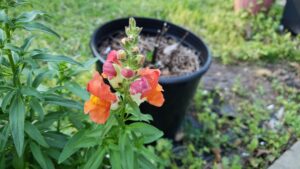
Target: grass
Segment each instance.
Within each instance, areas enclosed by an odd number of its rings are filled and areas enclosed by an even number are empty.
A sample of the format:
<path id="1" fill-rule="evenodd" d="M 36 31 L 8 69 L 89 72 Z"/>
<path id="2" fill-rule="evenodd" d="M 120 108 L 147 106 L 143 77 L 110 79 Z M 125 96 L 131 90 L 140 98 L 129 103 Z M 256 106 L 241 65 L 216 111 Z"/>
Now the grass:
<path id="1" fill-rule="evenodd" d="M 139 0 L 131 0 L 125 1 L 121 0 L 88 0 L 51 0 L 45 1 L 33 0 L 34 8 L 46 11 L 50 16 L 43 18 L 48 24 L 61 35 L 60 39 L 48 36 L 38 39 L 35 45 L 49 48 L 57 53 L 75 57 L 82 61 L 92 57 L 89 47 L 89 42 L 91 35 L 96 28 L 102 24 L 113 19 L 130 16 L 143 16 L 164 19 L 185 27 L 203 38 L 210 47 L 214 56 L 224 63 L 231 63 L 243 61 L 270 60 L 300 60 L 300 37 L 293 37 L 288 33 L 279 34 L 278 29 L 282 9 L 280 5 L 275 5 L 268 14 L 260 14 L 254 17 L 243 13 L 237 14 L 232 11 L 232 0 L 172 0 L 168 1 L 154 0 L 147 1 Z M 156 147 L 156 149 L 166 161 L 166 165 L 178 168 L 185 166 L 192 168 L 201 168 L 208 166 L 218 168 L 219 164 L 226 168 L 236 169 L 241 168 L 264 168 L 277 158 L 291 139 L 300 137 L 299 100 L 299 95 L 292 89 L 283 87 L 279 84 L 274 86 L 280 95 L 276 98 L 276 105 L 285 107 L 287 113 L 281 130 L 268 130 L 260 125 L 270 118 L 270 113 L 266 112 L 262 106 L 265 102 L 259 99 L 254 101 L 245 99 L 238 104 L 238 114 L 235 120 L 229 120 L 225 117 L 221 117 L 213 113 L 210 107 L 214 98 L 213 94 L 206 93 L 201 90 L 197 91 L 196 99 L 202 102 L 195 102 L 196 116 L 197 121 L 206 127 L 199 130 L 194 130 L 187 125 L 185 129 L 187 135 L 184 141 L 185 148 L 184 155 L 172 152 L 173 145 L 168 140 L 160 140 Z M 247 95 L 248 91 L 237 84 L 233 90 L 237 94 Z M 82 77 L 78 79 L 84 87 L 87 81 L 88 77 Z M 263 150 L 268 152 L 262 155 L 256 155 Z M 222 156 L 216 159 L 221 150 Z"/>
<path id="2" fill-rule="evenodd" d="M 300 60 L 300 41 L 299 37 L 292 38 L 289 33 L 278 34 L 278 31 L 283 7 L 276 3 L 267 15 L 262 13 L 257 16 L 250 16 L 244 13 L 236 14 L 232 9 L 232 4 L 231 0 L 227 0 L 223 1 L 219 0 L 202 0 L 198 1 L 194 0 L 189 0 L 175 1 L 177 0 L 165 1 L 154 0 L 148 1 L 136 0 L 122 1 L 114 0 L 106 1 L 104 0 L 100 1 L 92 0 L 88 1 L 82 0 L 71 0 L 61 1 L 57 0 L 49 1 L 43 1 L 33 0 L 35 8 L 45 11 L 50 15 L 47 20 L 56 31 L 63 36 L 60 40 L 50 37 L 44 41 L 40 40 L 39 44 L 43 46 L 50 46 L 58 52 L 74 56 L 79 56 L 83 58 L 91 57 L 90 50 L 88 46 L 92 32 L 99 26 L 104 23 L 113 19 L 130 16 L 139 16 L 152 17 L 167 20 L 179 25 L 183 26 L 202 37 L 208 44 L 212 51 L 214 56 L 218 58 L 225 63 L 229 63 L 236 62 L 240 60 L 275 59 L 283 59 Z"/>

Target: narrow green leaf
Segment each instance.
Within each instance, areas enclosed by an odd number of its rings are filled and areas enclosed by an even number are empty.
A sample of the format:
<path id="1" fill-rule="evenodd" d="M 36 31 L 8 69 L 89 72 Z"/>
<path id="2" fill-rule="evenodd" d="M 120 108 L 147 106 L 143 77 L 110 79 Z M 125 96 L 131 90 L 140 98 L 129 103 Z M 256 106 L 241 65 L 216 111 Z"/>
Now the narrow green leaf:
<path id="1" fill-rule="evenodd" d="M 63 162 L 73 154 L 79 149 L 82 148 L 86 148 L 95 146 L 100 143 L 99 140 L 100 134 L 98 129 L 96 129 L 96 133 L 99 134 L 95 136 L 95 130 L 82 130 L 75 134 L 66 144 L 59 158 L 58 162 L 61 163 Z"/>
<path id="2" fill-rule="evenodd" d="M 7 124 L 3 129 L 1 133 L 0 134 L 1 134 L 0 143 L 0 152 L 2 152 L 6 146 L 6 145 L 9 135 L 10 130 L 9 132 L 9 127 Z"/>
<path id="3" fill-rule="evenodd" d="M 43 154 L 39 146 L 37 145 L 33 142 L 30 143 L 30 149 L 31 147 L 32 154 L 35 159 L 41 167 L 41 168 L 45 169 L 49 168 L 47 166 L 47 163 Z"/>
<path id="4" fill-rule="evenodd" d="M 81 139 L 84 135 L 84 130 L 77 132 L 69 141 L 68 141 L 64 147 L 63 151 L 62 152 L 59 157 L 58 163 L 62 163 L 64 161 L 77 151 L 78 149 L 80 149 L 75 146 L 80 143 Z"/>
<path id="5" fill-rule="evenodd" d="M 42 99 L 42 97 L 43 97 L 41 93 L 34 88 L 32 87 L 27 86 L 23 86 L 21 89 L 21 93 L 26 96 L 33 96 L 37 98 Z"/>
<path id="6" fill-rule="evenodd" d="M 154 119 L 152 117 L 152 116 L 148 114 L 144 114 L 140 111 L 139 107 L 135 102 L 131 101 L 129 101 L 129 104 L 131 109 L 128 110 L 128 112 L 129 112 L 134 116 L 130 117 L 130 120 L 139 121 L 144 121 L 149 122 Z"/>
<path id="7" fill-rule="evenodd" d="M 130 124 L 128 127 L 130 130 L 138 134 L 140 134 L 143 139 L 145 144 L 150 143 L 154 141 L 163 136 L 163 132 L 151 125 L 144 123 L 140 122 L 137 122 Z"/>
<path id="8" fill-rule="evenodd" d="M 49 77 L 52 73 L 53 72 L 42 72 L 38 74 L 35 78 L 32 84 L 32 88 L 33 87 L 37 88 L 42 82 L 45 78 Z"/>
<path id="9" fill-rule="evenodd" d="M 146 158 L 142 156 L 139 156 L 138 159 L 139 168 L 146 169 L 151 169 L 158 168 Z"/>
<path id="10" fill-rule="evenodd" d="M 55 167 L 51 159 L 46 155 L 45 154 L 45 159 L 47 166 L 48 169 L 55 169 Z"/>
<path id="11" fill-rule="evenodd" d="M 81 66 L 82 66 L 82 64 L 76 61 L 69 57 L 61 55 L 57 55 L 43 54 L 37 54 L 32 56 L 33 59 L 38 60 L 49 62 L 66 62 L 71 64 L 75 64 Z"/>
<path id="12" fill-rule="evenodd" d="M 44 133 L 44 136 L 47 142 L 50 146 L 51 147 L 57 148 L 59 149 L 63 149 L 66 144 L 68 140 L 68 136 L 64 134 L 56 132 L 46 132 L 48 133 Z"/>
<path id="13" fill-rule="evenodd" d="M 50 159 L 51 158 L 57 163 L 59 157 L 61 153 L 61 150 L 50 148 L 52 149 L 48 149 L 45 153 L 47 153 L 47 155 Z M 65 160 L 63 164 L 67 165 L 71 165 L 69 166 L 74 165 L 69 161 L 71 160 Z"/>
<path id="14" fill-rule="evenodd" d="M 30 23 L 25 23 L 21 25 L 23 28 L 29 31 L 33 31 L 37 30 L 47 33 L 52 34 L 58 37 L 58 38 L 60 37 L 59 34 L 54 31 L 46 26 L 40 23 L 36 22 L 28 22 Z"/>
<path id="15" fill-rule="evenodd" d="M 0 88 L 0 92 L 7 92 L 13 90 L 14 90 L 14 88 L 10 86 L 1 85 Z"/>
<path id="16" fill-rule="evenodd" d="M 41 130 L 48 130 L 48 128 L 52 125 L 53 125 L 54 122 L 63 117 L 64 117 L 64 113 L 61 111 L 60 110 L 53 112 L 49 111 L 49 113 L 45 114 L 44 120 L 42 121 L 37 121 L 35 124 L 35 126 Z"/>
<path id="17" fill-rule="evenodd" d="M 6 111 L 9 104 L 10 104 L 12 99 L 15 94 L 15 91 L 9 91 L 5 96 L 2 101 L 1 106 L 3 112 L 8 112 Z"/>
<path id="18" fill-rule="evenodd" d="M 25 125 L 25 131 L 29 136 L 31 138 L 37 142 L 39 144 L 44 147 L 48 148 L 49 146 L 46 142 L 46 141 L 38 129 L 32 124 L 28 122 L 26 122 Z"/>
<path id="19" fill-rule="evenodd" d="M 84 67 L 88 69 L 90 69 L 90 67 L 96 63 L 99 59 L 100 58 L 95 58 L 97 57 L 90 59 L 83 64 Z"/>
<path id="20" fill-rule="evenodd" d="M 4 153 L 2 154 L 0 154 L 0 167 L 1 169 L 5 169 L 6 167 L 6 162 L 5 158 L 6 160 L 5 155 Z"/>
<path id="21" fill-rule="evenodd" d="M 6 23 L 8 19 L 8 17 L 5 12 L 5 10 L 0 10 L 0 22 L 2 22 Z"/>
<path id="22" fill-rule="evenodd" d="M 31 11 L 29 12 L 25 12 L 21 14 L 21 15 L 16 18 L 16 23 L 21 23 L 30 22 L 34 20 L 38 15 L 42 15 L 45 13 L 41 11 Z"/>
<path id="23" fill-rule="evenodd" d="M 111 146 L 113 145 L 108 145 L 110 146 L 110 158 L 109 158 L 111 166 L 112 166 L 112 169 L 122 169 L 120 152 L 118 148 L 112 148 Z M 115 144 L 114 146 L 116 146 Z"/>
<path id="24" fill-rule="evenodd" d="M 9 121 L 12 134 L 13 141 L 15 145 L 15 147 L 19 156 L 20 157 L 21 157 L 23 153 L 24 139 L 24 130 L 25 112 L 25 107 L 24 102 L 20 95 L 18 93 L 13 99 L 12 103 L 10 107 L 9 116 Z"/>
<path id="25" fill-rule="evenodd" d="M 25 164 L 23 163 L 25 163 L 24 156 L 19 157 L 16 153 L 13 153 L 13 157 L 12 161 L 11 165 L 12 163 L 13 168 L 18 169 L 24 169 L 25 168 Z"/>
<path id="26" fill-rule="evenodd" d="M 23 46 L 22 44 L 21 48 L 23 51 L 27 51 L 30 46 L 31 45 L 33 40 L 34 40 L 35 36 L 31 36 L 27 38 L 24 40 Z"/>
<path id="27" fill-rule="evenodd" d="M 119 138 L 120 153 L 121 157 L 121 161 L 122 167 L 127 169 L 132 168 L 134 168 L 135 161 L 134 154 L 134 149 L 132 143 L 127 135 L 127 134 L 125 131 Z"/>
<path id="28" fill-rule="evenodd" d="M 66 88 L 77 96 L 78 96 L 84 100 L 88 100 L 89 98 L 89 94 L 86 90 L 85 88 L 84 90 L 81 86 L 74 82 L 68 82 L 66 83 L 65 84 L 65 88 Z"/>
<path id="29" fill-rule="evenodd" d="M 157 156 L 154 152 L 149 149 L 145 147 L 144 147 L 140 149 L 140 152 L 144 157 L 150 161 L 159 163 L 163 164 L 164 162 L 162 159 Z"/>
<path id="30" fill-rule="evenodd" d="M 83 105 L 78 102 L 72 100 L 66 99 L 60 96 L 56 95 L 51 95 L 47 96 L 44 96 L 45 102 L 47 104 L 53 104 L 66 107 L 71 108 L 77 109 L 81 110 L 83 107 Z"/>
<path id="31" fill-rule="evenodd" d="M 4 31 L 0 28 L 0 43 L 4 41 L 6 39 L 6 35 Z"/>
<path id="32" fill-rule="evenodd" d="M 150 169 L 157 168 L 154 164 L 149 161 L 150 160 L 142 156 L 139 156 L 138 159 L 139 168 L 148 169 Z"/>
<path id="33" fill-rule="evenodd" d="M 31 108 L 38 114 L 40 122 L 41 121 L 45 120 L 44 119 L 44 115 L 45 113 L 43 109 L 43 108 L 39 102 L 36 98 L 31 98 L 30 103 Z"/>
<path id="34" fill-rule="evenodd" d="M 95 151 L 84 166 L 83 168 L 86 169 L 97 169 L 99 168 L 101 164 L 103 159 L 106 152 L 105 148 L 103 146 L 99 146 L 99 147 L 96 152 Z"/>
<path id="35" fill-rule="evenodd" d="M 17 53 L 18 53 L 21 51 L 21 47 L 20 49 L 19 47 L 14 45 L 15 44 L 7 43 L 6 43 L 4 47 L 4 49 L 8 49 Z"/>

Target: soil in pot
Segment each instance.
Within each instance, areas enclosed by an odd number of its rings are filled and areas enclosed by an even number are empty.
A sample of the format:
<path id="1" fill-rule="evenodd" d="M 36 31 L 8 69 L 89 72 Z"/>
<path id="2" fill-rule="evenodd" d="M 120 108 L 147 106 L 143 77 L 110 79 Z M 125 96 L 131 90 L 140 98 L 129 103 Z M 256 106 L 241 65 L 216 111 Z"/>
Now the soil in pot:
<path id="1" fill-rule="evenodd" d="M 139 48 L 142 54 L 146 56 L 146 61 L 144 66 L 146 67 L 157 68 L 161 70 L 161 75 L 165 77 L 169 77 L 176 76 L 185 75 L 195 71 L 199 70 L 201 66 L 200 56 L 201 54 L 194 49 L 189 47 L 182 43 L 185 37 L 183 37 L 180 39 L 176 39 L 170 36 L 159 36 L 159 34 L 155 36 L 141 34 L 139 40 Z M 98 49 L 100 52 L 101 56 L 107 56 L 110 50 L 117 50 L 122 48 L 120 43 L 122 38 L 125 37 L 124 32 L 119 32 L 103 40 L 102 44 L 99 44 Z M 150 62 L 154 54 L 156 58 L 155 63 Z M 158 47 L 155 51 L 156 43 Z"/>

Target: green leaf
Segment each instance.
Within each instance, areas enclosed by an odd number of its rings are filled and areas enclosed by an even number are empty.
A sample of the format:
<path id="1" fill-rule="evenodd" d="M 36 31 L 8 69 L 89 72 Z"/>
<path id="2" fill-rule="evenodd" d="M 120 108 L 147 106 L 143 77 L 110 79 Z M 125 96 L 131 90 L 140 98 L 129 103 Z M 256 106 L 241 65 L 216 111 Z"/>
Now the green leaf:
<path id="1" fill-rule="evenodd" d="M 141 113 L 141 112 L 138 105 L 133 101 L 129 101 L 129 104 L 131 109 L 128 110 L 128 112 L 129 112 L 134 116 L 130 118 L 132 119 L 130 120 L 140 121 L 144 121 L 149 122 L 154 119 L 152 117 L 152 116 L 148 114 L 145 114 Z"/>
<path id="2" fill-rule="evenodd" d="M 3 30 L 3 29 L 0 28 L 0 43 L 4 41 L 6 38 L 6 34 Z"/>
<path id="3" fill-rule="evenodd" d="M 26 122 L 25 125 L 25 131 L 29 136 L 31 138 L 37 142 L 39 144 L 44 147 L 48 148 L 49 146 L 46 142 L 46 140 L 44 138 L 41 134 L 39 130 L 32 124 L 28 122 Z"/>
<path id="4" fill-rule="evenodd" d="M 44 120 L 42 121 L 37 121 L 35 124 L 35 126 L 41 130 L 43 129 L 44 130 L 48 130 L 48 129 L 53 123 L 59 119 L 64 117 L 64 113 L 60 110 L 53 112 L 50 111 L 49 113 L 45 114 Z"/>
<path id="5" fill-rule="evenodd" d="M 1 154 L 0 157 L 0 167 L 1 169 L 5 169 L 6 167 L 6 160 L 4 159 L 6 159 L 4 154 Z"/>
<path id="6" fill-rule="evenodd" d="M 139 156 L 138 159 L 138 163 L 140 168 L 145 169 L 151 169 L 158 168 L 146 158 L 143 156 Z"/>
<path id="7" fill-rule="evenodd" d="M 29 31 L 33 31 L 37 30 L 47 33 L 52 34 L 58 37 L 58 38 L 60 37 L 59 34 L 54 31 L 46 26 L 40 23 L 36 22 L 28 22 L 30 23 L 25 23 L 21 25 L 23 28 Z"/>
<path id="8" fill-rule="evenodd" d="M 35 36 L 31 36 L 27 38 L 24 40 L 24 41 L 23 45 L 21 47 L 22 51 L 27 51 L 30 46 L 31 45 L 33 40 L 34 40 Z"/>
<path id="9" fill-rule="evenodd" d="M 53 72 L 49 72 L 45 71 L 47 72 L 42 72 L 37 75 L 34 80 L 32 84 L 32 88 L 33 87 L 37 88 L 42 82 L 45 78 L 49 77 L 52 73 Z"/>
<path id="10" fill-rule="evenodd" d="M 13 153 L 13 155 L 12 164 L 13 168 L 18 169 L 24 169 L 25 168 L 25 164 L 23 163 L 25 163 L 24 156 L 19 157 L 16 153 Z"/>
<path id="11" fill-rule="evenodd" d="M 142 137 L 145 144 L 150 143 L 158 139 L 163 136 L 163 132 L 151 125 L 144 123 L 140 122 L 137 122 L 130 124 L 128 127 L 130 130 L 138 134 Z"/>
<path id="12" fill-rule="evenodd" d="M 88 69 L 90 69 L 90 67 L 96 63 L 99 59 L 95 57 L 95 58 L 90 59 L 83 64 L 84 67 Z"/>
<path id="13" fill-rule="evenodd" d="M 37 55 L 33 55 L 32 58 L 36 60 L 40 60 L 48 62 L 66 62 L 71 64 L 75 64 L 81 66 L 82 66 L 82 64 L 76 61 L 69 57 L 61 55 L 57 55 L 43 54 L 35 54 Z"/>
<path id="14" fill-rule="evenodd" d="M 1 85 L 0 88 L 0 92 L 7 92 L 13 90 L 14 90 L 14 88 L 10 86 Z"/>
<path id="15" fill-rule="evenodd" d="M 43 108 L 39 102 L 36 98 L 31 98 L 30 103 L 31 108 L 38 114 L 40 122 L 41 121 L 45 120 L 44 119 L 44 115 L 45 113 L 43 109 Z"/>
<path id="16" fill-rule="evenodd" d="M 0 134 L 1 138 L 0 136 L 0 152 L 2 152 L 6 146 L 6 145 L 9 135 L 10 130 L 9 132 L 9 127 L 10 126 L 6 125 L 5 126 Z"/>
<path id="17" fill-rule="evenodd" d="M 101 164 L 103 159 L 106 152 L 105 148 L 103 146 L 99 146 L 99 147 L 96 152 L 95 151 L 86 163 L 83 168 L 86 169 L 97 169 L 99 168 Z"/>
<path id="18" fill-rule="evenodd" d="M 148 160 L 151 162 L 152 160 L 152 162 L 156 162 L 156 163 L 158 162 L 162 164 L 165 162 L 152 151 L 149 149 L 145 147 L 144 147 L 140 149 L 140 153 Z"/>
<path id="19" fill-rule="evenodd" d="M 41 168 L 45 169 L 49 168 L 47 166 L 47 163 L 43 154 L 39 146 L 37 145 L 33 142 L 30 143 L 30 149 L 31 147 L 32 154 L 35 159 L 41 167 Z"/>
<path id="20" fill-rule="evenodd" d="M 75 146 L 80 143 L 81 139 L 84 135 L 84 130 L 82 130 L 77 133 L 68 141 L 64 147 L 63 151 L 62 152 L 59 157 L 58 163 L 62 163 L 64 161 L 77 151 L 78 149 L 80 149 Z"/>
<path id="21" fill-rule="evenodd" d="M 58 162 L 61 163 L 64 161 L 77 151 L 78 149 L 83 148 L 93 147 L 94 146 L 101 143 L 99 137 L 101 136 L 102 130 L 102 126 L 101 128 L 97 128 L 92 130 L 82 130 L 75 134 L 67 143 L 64 147 L 64 148 L 59 158 Z"/>
<path id="22" fill-rule="evenodd" d="M 43 96 L 42 96 L 40 92 L 35 89 L 35 88 L 27 86 L 25 86 L 21 88 L 21 93 L 26 96 L 33 96 L 37 98 L 42 99 Z"/>
<path id="23" fill-rule="evenodd" d="M 50 158 L 46 155 L 45 154 L 45 159 L 47 166 L 48 169 L 55 169 L 55 167 L 53 163 Z"/>
<path id="24" fill-rule="evenodd" d="M 21 51 L 21 47 L 20 49 L 19 47 L 14 45 L 15 44 L 7 43 L 6 43 L 4 47 L 4 49 L 8 49 L 17 53 L 18 53 Z"/>
<path id="25" fill-rule="evenodd" d="M 21 15 L 16 18 L 16 23 L 21 23 L 30 22 L 34 20 L 38 15 L 42 15 L 45 13 L 41 11 L 31 11 L 29 12 L 25 12 L 21 14 Z"/>
<path id="26" fill-rule="evenodd" d="M 111 145 L 110 143 L 109 148 L 110 146 L 110 152 L 109 150 L 110 154 L 109 153 L 110 157 L 111 158 L 109 158 L 111 166 L 112 166 L 112 169 L 122 169 L 121 164 L 121 159 L 120 152 L 117 146 L 115 145 Z"/>
<path id="27" fill-rule="evenodd" d="M 5 12 L 5 10 L 0 10 L 0 22 L 5 22 L 3 23 L 7 22 L 8 18 L 8 17 Z"/>
<path id="28" fill-rule="evenodd" d="M 12 103 L 10 107 L 9 116 L 9 122 L 12 134 L 13 141 L 15 145 L 15 147 L 19 156 L 20 157 L 21 157 L 23 153 L 24 139 L 24 130 L 25 112 L 25 107 L 24 102 L 19 93 L 13 99 Z"/>
<path id="29" fill-rule="evenodd" d="M 49 104 L 53 104 L 65 107 L 77 109 L 81 110 L 83 107 L 83 105 L 78 102 L 72 100 L 66 99 L 61 96 L 57 95 L 47 95 L 49 96 L 44 96 L 45 102 L 43 103 Z"/>
<path id="30" fill-rule="evenodd" d="M 127 169 L 134 168 L 135 163 L 134 150 L 132 143 L 129 138 L 126 132 L 123 132 L 119 138 L 119 146 L 121 158 L 121 161 L 122 167 Z"/>
<path id="31" fill-rule="evenodd" d="M 7 107 L 11 102 L 12 99 L 15 94 L 15 93 L 14 89 L 13 91 L 8 92 L 5 96 L 2 101 L 1 106 L 3 112 L 6 112 L 7 108 Z"/>
<path id="32" fill-rule="evenodd" d="M 88 100 L 89 98 L 89 93 L 85 90 L 87 89 L 83 89 L 81 86 L 74 82 L 69 82 L 65 83 L 65 88 L 72 92 L 73 93 L 77 96 L 78 96 L 84 100 Z"/>
<path id="33" fill-rule="evenodd" d="M 51 132 L 53 131 L 44 133 L 44 136 L 47 142 L 50 146 L 51 147 L 57 148 L 59 149 L 63 149 L 66 144 L 68 140 L 68 136 L 64 134 L 56 132 Z"/>
<path id="34" fill-rule="evenodd" d="M 250 143 L 251 144 L 248 144 L 247 148 L 248 146 L 248 148 L 251 152 L 255 150 L 257 147 L 259 143 L 257 138 L 253 138 Z"/>

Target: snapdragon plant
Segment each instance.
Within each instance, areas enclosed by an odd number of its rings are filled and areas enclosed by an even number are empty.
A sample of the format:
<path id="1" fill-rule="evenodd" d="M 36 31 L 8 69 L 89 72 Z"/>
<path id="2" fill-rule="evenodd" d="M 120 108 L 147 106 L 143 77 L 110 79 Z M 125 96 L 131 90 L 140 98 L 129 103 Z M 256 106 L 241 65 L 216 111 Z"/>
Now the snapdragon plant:
<path id="1" fill-rule="evenodd" d="M 66 145 L 59 158 L 59 162 L 63 162 L 67 160 L 83 159 L 82 168 L 91 169 L 104 168 L 108 166 L 114 169 L 149 169 L 158 168 L 161 161 L 151 148 L 147 147 L 146 145 L 155 141 L 164 134 L 149 123 L 153 119 L 150 115 L 141 113 L 139 107 L 142 102 L 146 101 L 155 106 L 161 107 L 164 103 L 163 90 L 158 81 L 161 72 L 157 69 L 143 68 L 145 57 L 141 55 L 137 44 L 139 35 L 141 28 L 137 27 L 134 19 L 130 17 L 129 27 L 124 28 L 127 36 L 121 40 L 123 48 L 117 51 L 113 50 L 109 53 L 104 64 L 102 73 L 96 72 L 90 81 L 87 86 L 87 90 L 90 94 L 90 98 L 85 102 L 84 111 L 94 123 L 89 129 L 85 128 L 76 133 Z"/>

